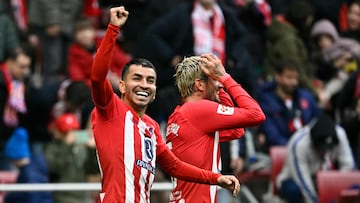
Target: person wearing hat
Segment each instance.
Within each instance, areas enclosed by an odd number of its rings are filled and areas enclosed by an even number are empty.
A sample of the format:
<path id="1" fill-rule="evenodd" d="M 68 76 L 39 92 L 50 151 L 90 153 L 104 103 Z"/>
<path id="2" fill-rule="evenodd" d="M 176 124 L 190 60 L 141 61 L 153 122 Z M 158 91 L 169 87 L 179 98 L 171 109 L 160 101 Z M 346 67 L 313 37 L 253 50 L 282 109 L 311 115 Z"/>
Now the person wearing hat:
<path id="1" fill-rule="evenodd" d="M 31 154 L 29 146 L 28 134 L 26 129 L 24 128 L 17 128 L 12 134 L 5 146 L 4 152 L 6 159 L 8 159 L 12 164 L 13 165 L 19 167 L 26 165 L 30 163 L 30 158 Z"/>
<path id="2" fill-rule="evenodd" d="M 90 136 L 89 136 L 86 142 L 79 142 L 76 135 L 80 128 L 80 124 L 77 116 L 73 113 L 64 113 L 57 117 L 51 126 L 51 128 L 53 135 L 53 140 L 46 146 L 45 155 L 48 164 L 52 182 L 60 182 L 64 183 L 73 182 L 86 182 L 88 175 L 93 175 L 92 173 L 95 169 L 89 169 L 87 164 L 95 160 L 90 160 L 97 158 L 94 156 L 90 156 L 90 149 L 96 147 Z M 86 194 L 81 191 L 60 191 L 58 192 L 54 192 L 54 199 L 55 203 L 73 203 L 84 202 L 86 199 Z"/>
<path id="3" fill-rule="evenodd" d="M 30 149 L 27 129 L 20 127 L 15 129 L 5 146 L 4 151 L 5 157 L 16 167 L 18 171 L 18 175 L 16 183 L 49 183 L 47 165 L 45 159 L 41 154 L 37 153 L 32 155 Z M 10 203 L 53 203 L 52 193 L 48 191 L 38 192 L 13 192 L 7 193 L 3 202 Z"/>
<path id="4" fill-rule="evenodd" d="M 295 203 L 299 202 L 314 203 L 318 202 L 315 181 L 316 173 L 321 170 L 333 170 L 350 171 L 356 169 L 353 157 L 345 131 L 341 126 L 335 124 L 329 116 L 324 113 L 315 119 L 307 125 L 295 133 L 290 140 L 287 146 L 287 154 L 285 162 L 281 172 L 277 178 L 277 186 L 281 197 L 288 202 Z"/>

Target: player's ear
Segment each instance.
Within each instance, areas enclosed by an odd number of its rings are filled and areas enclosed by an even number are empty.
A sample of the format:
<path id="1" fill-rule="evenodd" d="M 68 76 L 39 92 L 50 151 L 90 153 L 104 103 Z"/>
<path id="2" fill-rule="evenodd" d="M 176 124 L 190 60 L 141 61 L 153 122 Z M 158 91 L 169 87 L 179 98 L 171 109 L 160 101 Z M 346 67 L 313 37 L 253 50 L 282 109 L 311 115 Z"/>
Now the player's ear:
<path id="1" fill-rule="evenodd" d="M 150 102 L 153 102 L 155 100 L 156 96 L 156 86 L 155 89 L 154 94 Z"/>
<path id="2" fill-rule="evenodd" d="M 125 94 L 125 82 L 122 80 L 120 80 L 119 85 L 119 90 L 121 94 L 121 95 Z"/>
<path id="3" fill-rule="evenodd" d="M 194 86 L 196 91 L 205 91 L 205 87 L 206 88 L 204 80 L 198 79 L 196 79 L 195 82 Z"/>

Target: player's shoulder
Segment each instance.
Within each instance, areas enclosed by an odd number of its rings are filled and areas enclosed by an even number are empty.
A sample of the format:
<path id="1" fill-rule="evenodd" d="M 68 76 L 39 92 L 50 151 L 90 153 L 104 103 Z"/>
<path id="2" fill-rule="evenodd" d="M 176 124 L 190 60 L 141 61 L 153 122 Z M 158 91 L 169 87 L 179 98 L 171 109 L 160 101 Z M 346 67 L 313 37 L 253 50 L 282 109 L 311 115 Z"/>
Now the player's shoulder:
<path id="1" fill-rule="evenodd" d="M 159 126 L 158 122 L 148 115 L 146 113 L 142 119 L 147 125 Z"/>

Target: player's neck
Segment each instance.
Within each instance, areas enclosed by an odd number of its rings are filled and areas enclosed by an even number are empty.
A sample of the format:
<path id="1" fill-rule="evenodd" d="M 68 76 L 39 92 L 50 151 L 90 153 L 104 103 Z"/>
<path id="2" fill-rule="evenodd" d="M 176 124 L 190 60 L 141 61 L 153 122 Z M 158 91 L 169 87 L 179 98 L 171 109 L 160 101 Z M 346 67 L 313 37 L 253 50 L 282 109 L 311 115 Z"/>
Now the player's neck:
<path id="1" fill-rule="evenodd" d="M 185 97 L 185 102 L 193 102 L 198 101 L 203 99 L 203 98 L 200 92 L 196 92 L 194 93 L 188 97 L 186 99 Z"/>

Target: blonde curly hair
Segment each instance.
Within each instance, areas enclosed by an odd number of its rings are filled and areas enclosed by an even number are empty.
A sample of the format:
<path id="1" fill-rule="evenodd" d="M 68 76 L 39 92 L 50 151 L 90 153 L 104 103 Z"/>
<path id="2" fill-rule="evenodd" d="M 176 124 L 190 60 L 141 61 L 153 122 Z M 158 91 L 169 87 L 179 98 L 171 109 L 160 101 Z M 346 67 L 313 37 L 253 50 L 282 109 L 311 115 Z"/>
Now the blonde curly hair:
<path id="1" fill-rule="evenodd" d="M 194 83 L 195 85 L 195 80 L 198 79 L 206 81 L 209 79 L 201 69 L 200 67 L 201 63 L 200 58 L 197 56 L 192 56 L 190 57 L 185 57 L 181 62 L 177 64 L 176 68 L 176 72 L 174 76 L 176 81 L 176 84 L 180 93 L 183 98 L 186 98 L 191 95 L 195 92 Z"/>

